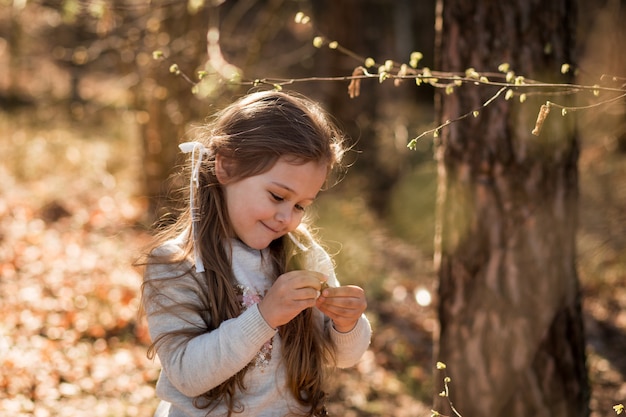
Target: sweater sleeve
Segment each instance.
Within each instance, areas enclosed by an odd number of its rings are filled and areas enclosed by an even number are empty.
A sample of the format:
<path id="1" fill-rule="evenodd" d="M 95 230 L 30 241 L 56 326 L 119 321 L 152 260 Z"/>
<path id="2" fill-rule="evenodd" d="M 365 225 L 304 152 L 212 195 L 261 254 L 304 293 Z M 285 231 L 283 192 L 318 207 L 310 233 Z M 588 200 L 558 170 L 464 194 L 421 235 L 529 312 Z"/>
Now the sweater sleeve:
<path id="1" fill-rule="evenodd" d="M 275 334 L 275 330 L 268 325 L 259 312 L 258 307 L 254 304 L 238 317 L 223 322 L 218 328 L 212 331 L 201 332 L 196 336 L 179 335 L 166 337 L 157 346 L 157 352 L 163 371 L 173 386 L 183 394 L 190 397 L 198 396 L 217 386 L 240 371 L 252 360 L 263 344 Z M 181 264 L 166 265 L 160 264 L 149 265 L 146 270 L 145 280 L 168 279 L 172 281 L 166 285 L 159 285 L 159 293 L 150 285 L 144 286 L 144 302 L 150 334 L 153 340 L 174 331 L 187 330 L 195 332 L 206 327 L 198 308 L 179 309 L 180 306 L 200 306 L 198 294 L 200 289 L 189 267 Z"/>
<path id="2" fill-rule="evenodd" d="M 362 315 L 355 327 L 350 332 L 344 333 L 339 332 L 329 323 L 330 330 L 329 330 L 331 339 L 335 342 L 336 352 L 337 367 L 342 368 L 347 368 L 356 365 L 370 345 L 371 335 L 371 327 L 369 322 L 365 315 Z"/>

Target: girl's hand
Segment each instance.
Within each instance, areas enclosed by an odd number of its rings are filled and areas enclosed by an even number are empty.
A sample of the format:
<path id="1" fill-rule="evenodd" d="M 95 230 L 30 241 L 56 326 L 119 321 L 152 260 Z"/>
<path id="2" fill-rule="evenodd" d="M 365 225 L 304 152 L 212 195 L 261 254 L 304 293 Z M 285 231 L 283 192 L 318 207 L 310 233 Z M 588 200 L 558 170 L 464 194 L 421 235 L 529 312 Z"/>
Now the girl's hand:
<path id="1" fill-rule="evenodd" d="M 274 329 L 289 322 L 303 310 L 316 305 L 316 300 L 320 293 L 322 283 L 327 281 L 327 277 L 319 272 L 300 270 L 296 270 L 280 275 L 259 304 L 258 308 L 266 322 Z"/>
<path id="2" fill-rule="evenodd" d="M 350 331 L 355 327 L 357 322 L 367 307 L 367 303 L 364 291 L 362 288 L 355 286 L 344 286 L 335 288 L 329 287 L 323 290 L 316 303 L 317 308 L 331 318 L 337 331 L 345 333 Z"/>

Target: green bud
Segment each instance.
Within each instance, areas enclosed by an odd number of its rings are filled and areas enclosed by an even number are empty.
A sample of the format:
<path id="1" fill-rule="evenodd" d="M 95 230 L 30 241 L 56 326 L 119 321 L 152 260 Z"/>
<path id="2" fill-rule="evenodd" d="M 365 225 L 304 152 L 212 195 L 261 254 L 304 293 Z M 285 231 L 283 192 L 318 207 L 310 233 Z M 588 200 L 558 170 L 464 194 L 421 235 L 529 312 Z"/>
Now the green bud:
<path id="1" fill-rule="evenodd" d="M 302 12 L 298 12 L 295 16 L 294 19 L 295 23 L 302 24 L 306 24 L 310 22 L 310 17 L 306 15 Z"/>
<path id="2" fill-rule="evenodd" d="M 423 58 L 423 54 L 421 52 L 415 51 L 411 53 L 410 57 L 410 61 L 409 65 L 413 68 L 417 68 L 418 65 L 420 60 Z"/>
<path id="3" fill-rule="evenodd" d="M 181 72 L 177 64 L 172 64 L 169 68 L 169 72 L 178 75 L 180 75 Z"/>
<path id="4" fill-rule="evenodd" d="M 478 72 L 473 68 L 468 68 L 465 72 L 466 77 L 468 78 L 479 79 L 480 76 Z"/>

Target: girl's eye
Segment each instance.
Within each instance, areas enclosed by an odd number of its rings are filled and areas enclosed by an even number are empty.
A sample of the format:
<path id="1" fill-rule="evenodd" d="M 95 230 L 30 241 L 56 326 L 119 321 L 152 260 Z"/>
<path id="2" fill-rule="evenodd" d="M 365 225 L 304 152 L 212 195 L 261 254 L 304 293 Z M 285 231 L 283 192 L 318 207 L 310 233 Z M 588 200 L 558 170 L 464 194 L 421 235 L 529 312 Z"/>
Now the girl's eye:
<path id="1" fill-rule="evenodd" d="M 285 198 L 272 192 L 270 192 L 270 194 L 273 200 L 280 203 L 281 202 L 285 201 Z M 297 211 L 304 212 L 306 208 L 303 206 L 299 204 L 294 205 L 294 207 Z"/>
<path id="2" fill-rule="evenodd" d="M 272 197 L 275 201 L 280 202 L 284 201 L 284 198 L 278 195 L 271 192 L 270 193 Z"/>

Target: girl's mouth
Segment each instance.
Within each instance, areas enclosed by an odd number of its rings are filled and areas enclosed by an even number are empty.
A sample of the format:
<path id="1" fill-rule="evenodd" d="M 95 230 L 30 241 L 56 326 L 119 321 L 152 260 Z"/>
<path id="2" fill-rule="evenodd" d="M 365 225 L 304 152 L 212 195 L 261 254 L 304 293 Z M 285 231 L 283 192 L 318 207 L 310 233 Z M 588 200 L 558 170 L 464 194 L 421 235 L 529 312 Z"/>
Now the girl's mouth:
<path id="1" fill-rule="evenodd" d="M 273 233 L 278 234 L 279 234 L 279 231 L 276 230 L 266 224 L 267 223 L 261 222 L 262 225 L 267 229 Z"/>

